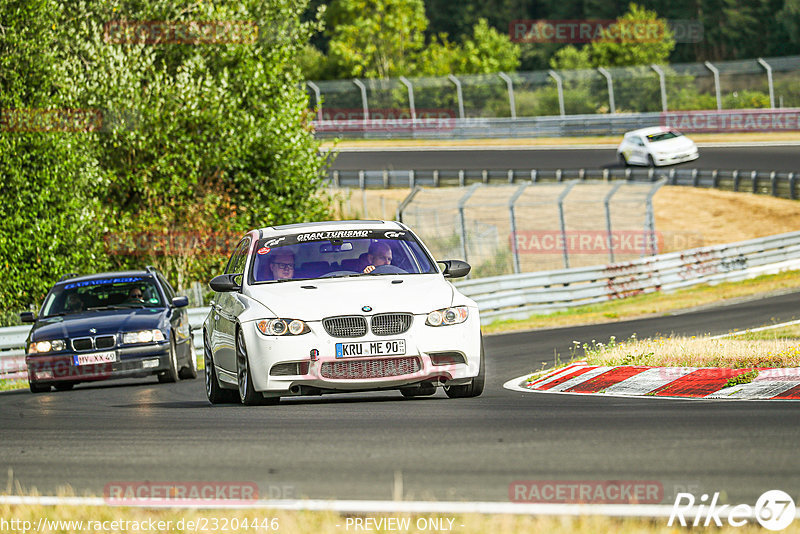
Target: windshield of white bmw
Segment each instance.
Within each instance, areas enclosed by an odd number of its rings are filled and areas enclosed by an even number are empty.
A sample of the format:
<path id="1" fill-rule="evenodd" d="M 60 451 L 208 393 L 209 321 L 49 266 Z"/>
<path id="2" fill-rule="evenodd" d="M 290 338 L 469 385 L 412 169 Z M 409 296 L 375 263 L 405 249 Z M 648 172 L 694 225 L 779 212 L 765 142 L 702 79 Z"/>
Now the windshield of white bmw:
<path id="1" fill-rule="evenodd" d="M 366 230 L 341 232 L 321 232 L 289 235 L 276 238 L 262 239 L 257 243 L 251 266 L 250 283 L 277 282 L 326 278 L 389 275 L 431 274 L 437 272 L 434 261 L 410 232 L 394 232 Z"/>
<path id="2" fill-rule="evenodd" d="M 649 135 L 646 136 L 649 142 L 652 143 L 671 139 L 676 138 L 682 136 L 682 134 L 676 131 L 668 131 Z"/>
<path id="3" fill-rule="evenodd" d="M 165 304 L 153 278 L 149 276 L 121 276 L 72 281 L 54 286 L 46 297 L 42 309 L 41 317 L 68 315 L 103 310 L 142 308 L 163 308 Z"/>

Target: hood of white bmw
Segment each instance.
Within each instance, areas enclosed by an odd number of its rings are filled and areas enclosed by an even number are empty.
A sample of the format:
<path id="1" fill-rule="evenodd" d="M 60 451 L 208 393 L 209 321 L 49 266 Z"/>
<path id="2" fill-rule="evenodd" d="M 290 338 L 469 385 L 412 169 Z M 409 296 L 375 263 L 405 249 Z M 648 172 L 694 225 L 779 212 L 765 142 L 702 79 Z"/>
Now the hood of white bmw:
<path id="1" fill-rule="evenodd" d="M 319 279 L 259 284 L 248 287 L 248 295 L 268 309 L 276 317 L 316 321 L 332 316 L 373 314 L 392 312 L 403 312 L 415 314 L 426 314 L 433 310 L 452 306 L 455 289 L 438 274 L 396 276 L 390 275 Z"/>
<path id="2" fill-rule="evenodd" d="M 651 148 L 656 152 L 661 153 L 669 153 L 687 150 L 696 146 L 693 141 L 685 136 L 680 136 L 674 138 L 656 142 L 650 144 Z"/>

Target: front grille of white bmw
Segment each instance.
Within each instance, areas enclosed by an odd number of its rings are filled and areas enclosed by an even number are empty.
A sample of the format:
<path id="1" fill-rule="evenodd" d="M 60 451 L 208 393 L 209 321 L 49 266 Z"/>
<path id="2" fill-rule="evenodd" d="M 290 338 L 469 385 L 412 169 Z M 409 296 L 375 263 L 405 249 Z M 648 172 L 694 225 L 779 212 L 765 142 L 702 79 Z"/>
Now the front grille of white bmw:
<path id="1" fill-rule="evenodd" d="M 417 356 L 413 357 L 390 358 L 348 361 L 324 362 L 321 367 L 321 374 L 324 378 L 335 379 L 362 379 L 381 378 L 411 374 L 421 371 L 421 361 Z"/>
<path id="2" fill-rule="evenodd" d="M 371 330 L 374 335 L 383 336 L 401 334 L 409 330 L 413 319 L 412 314 L 404 313 L 388 313 L 384 314 L 378 314 L 372 317 L 371 322 Z"/>
<path id="3" fill-rule="evenodd" d="M 363 337 L 367 331 L 367 323 L 365 317 L 361 316 L 341 316 L 339 317 L 331 317 L 323 319 L 322 324 L 326 331 L 331 337 L 340 338 Z"/>

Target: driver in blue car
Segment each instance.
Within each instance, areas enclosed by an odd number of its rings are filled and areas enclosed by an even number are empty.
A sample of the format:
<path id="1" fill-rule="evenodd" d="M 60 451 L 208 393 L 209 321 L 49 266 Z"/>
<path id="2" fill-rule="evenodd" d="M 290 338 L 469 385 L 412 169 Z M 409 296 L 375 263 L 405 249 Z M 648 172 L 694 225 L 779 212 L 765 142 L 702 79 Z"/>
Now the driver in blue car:
<path id="1" fill-rule="evenodd" d="M 368 250 L 367 261 L 368 259 L 368 265 L 364 268 L 363 273 L 370 273 L 376 269 L 374 268 L 384 265 L 390 265 L 392 260 L 392 251 L 388 244 L 378 241 L 371 244 Z"/>

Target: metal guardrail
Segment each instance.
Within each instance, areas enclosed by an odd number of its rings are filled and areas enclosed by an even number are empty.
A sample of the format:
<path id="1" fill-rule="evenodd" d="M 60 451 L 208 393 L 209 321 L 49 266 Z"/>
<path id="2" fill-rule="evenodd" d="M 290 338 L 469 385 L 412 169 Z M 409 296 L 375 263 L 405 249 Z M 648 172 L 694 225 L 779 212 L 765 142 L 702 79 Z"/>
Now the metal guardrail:
<path id="1" fill-rule="evenodd" d="M 666 185 L 689 186 L 769 195 L 782 198 L 798 199 L 797 177 L 800 173 L 769 170 L 741 170 L 670 168 L 627 168 L 577 169 L 470 169 L 396 170 L 333 170 L 328 173 L 329 184 L 334 187 L 369 189 L 468 186 L 476 183 L 493 184 L 552 183 L 574 180 L 587 181 L 613 181 L 620 180 L 648 183 L 666 179 Z"/>
<path id="2" fill-rule="evenodd" d="M 545 313 L 652 292 L 671 291 L 700 284 L 742 280 L 765 274 L 800 268 L 800 231 L 723 245 L 711 246 L 647 257 L 634 261 L 589 267 L 509 275 L 456 282 L 455 287 L 478 303 L 483 324 L 498 319 L 523 319 L 535 313 Z M 0 327 L 0 375 L 14 375 L 24 371 L 24 345 L 30 326 Z M 189 310 L 189 319 L 193 331 L 201 328 L 210 308 L 194 308 Z M 202 337 L 194 336 L 194 347 L 202 350 Z"/>
<path id="3" fill-rule="evenodd" d="M 455 283 L 459 290 L 476 301 L 481 311 L 482 322 L 487 323 L 497 319 L 524 319 L 535 313 L 547 313 L 584 305 L 619 299 L 640 294 L 675 290 L 700 284 L 742 280 L 780 271 L 800 268 L 800 231 L 730 244 L 705 247 L 648 257 L 634 261 L 589 267 L 501 276 Z"/>

